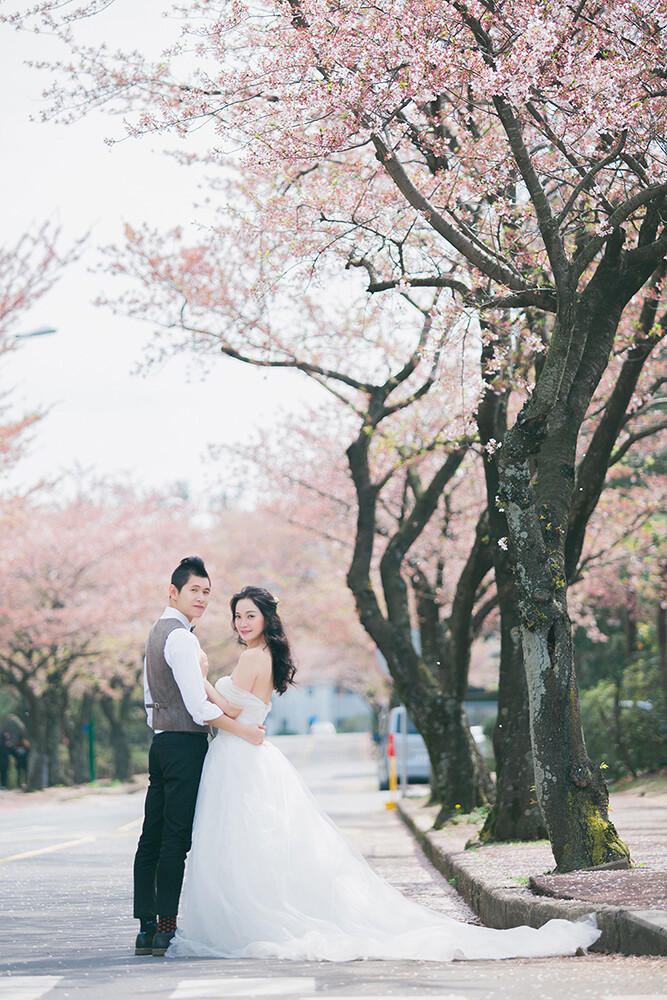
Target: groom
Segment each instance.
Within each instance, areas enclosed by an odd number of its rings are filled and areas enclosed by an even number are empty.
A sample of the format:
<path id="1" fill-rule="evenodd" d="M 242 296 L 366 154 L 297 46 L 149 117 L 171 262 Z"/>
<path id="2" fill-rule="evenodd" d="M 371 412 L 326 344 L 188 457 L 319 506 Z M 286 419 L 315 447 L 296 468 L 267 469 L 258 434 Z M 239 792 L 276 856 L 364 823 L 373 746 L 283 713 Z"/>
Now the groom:
<path id="1" fill-rule="evenodd" d="M 189 557 L 182 560 L 171 576 L 168 607 L 149 633 L 144 664 L 144 690 L 148 724 L 155 732 L 149 754 L 149 784 L 146 796 L 144 822 L 134 861 L 134 916 L 141 921 L 135 947 L 135 955 L 163 955 L 174 935 L 186 855 L 190 848 L 196 798 L 211 726 L 231 732 L 258 746 L 264 738 L 264 727 L 239 723 L 221 713 L 221 709 L 207 699 L 200 665 L 201 649 L 191 623 L 202 616 L 209 602 L 211 585 L 204 563 L 199 557 Z"/>

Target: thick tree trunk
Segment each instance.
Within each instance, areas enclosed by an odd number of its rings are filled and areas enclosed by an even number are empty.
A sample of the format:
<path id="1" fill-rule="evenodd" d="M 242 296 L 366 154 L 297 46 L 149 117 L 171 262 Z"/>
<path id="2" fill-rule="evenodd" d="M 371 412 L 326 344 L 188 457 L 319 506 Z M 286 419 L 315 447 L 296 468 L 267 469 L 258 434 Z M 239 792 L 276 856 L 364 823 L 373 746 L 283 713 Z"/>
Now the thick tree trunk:
<path id="1" fill-rule="evenodd" d="M 656 611 L 656 625 L 658 648 L 658 652 L 662 692 L 662 717 L 663 747 L 667 748 L 667 597 L 664 578 L 663 578 Z M 663 752 L 663 757 L 667 757 L 667 753 Z"/>
<path id="2" fill-rule="evenodd" d="M 608 793 L 599 768 L 592 764 L 586 751 L 579 713 L 578 695 L 573 668 L 573 655 L 570 619 L 564 614 L 547 625 L 523 630 L 523 647 L 530 692 L 531 726 L 537 796 L 547 823 L 551 845 L 559 872 L 568 872 L 601 864 L 622 858 L 629 859 L 629 851 L 618 835 L 608 816 Z"/>
<path id="3" fill-rule="evenodd" d="M 478 521 L 474 543 L 457 582 L 450 613 L 446 622 L 438 622 L 438 605 L 435 593 L 430 592 L 430 613 L 424 613 L 426 602 L 423 590 L 419 601 L 422 649 L 430 653 L 431 670 L 439 682 L 441 693 L 436 700 L 434 727 L 440 731 L 444 753 L 432 766 L 437 769 L 437 783 L 441 791 L 440 800 L 442 808 L 436 820 L 436 826 L 442 825 L 449 816 L 461 811 L 468 812 L 481 805 L 488 805 L 494 801 L 495 791 L 487 763 L 479 751 L 472 737 L 464 705 L 468 684 L 471 649 L 474 633 L 473 623 L 475 606 L 480 586 L 492 567 L 488 531 L 488 516 L 484 511 Z M 431 723 L 427 713 L 424 722 L 425 729 L 430 729 Z M 434 622 L 432 627 L 428 627 L 429 618 Z"/>
<path id="4" fill-rule="evenodd" d="M 86 783 L 91 780 L 88 746 L 88 733 L 84 728 L 89 722 L 92 709 L 92 695 L 84 694 L 76 712 L 72 714 L 67 729 L 69 756 L 73 783 L 77 785 Z"/>
<path id="5" fill-rule="evenodd" d="M 62 743 L 62 733 L 59 717 L 52 713 L 47 713 L 47 726 L 45 736 L 46 783 L 48 787 L 56 785 L 66 785 L 66 776 L 60 756 Z"/>
<path id="6" fill-rule="evenodd" d="M 129 781 L 132 777 L 131 748 L 126 731 L 124 727 L 118 726 L 113 729 L 110 735 L 114 757 L 114 780 L 121 781 Z"/>
<path id="7" fill-rule="evenodd" d="M 520 623 L 516 598 L 506 592 L 515 590 L 510 557 L 511 552 L 503 553 L 495 544 L 494 561 L 499 597 L 502 638 L 499 695 L 499 724 L 493 736 L 497 765 L 497 798 L 482 834 L 484 838 L 530 839 L 545 836 L 545 827 L 532 790 L 532 756 L 529 745 L 528 700 L 519 639 Z M 601 493 L 612 454 L 625 421 L 628 408 L 644 365 L 654 347 L 663 339 L 664 332 L 656 321 L 659 296 L 648 294 L 642 311 L 640 326 L 641 334 L 628 356 L 600 419 L 592 440 L 580 464 L 570 506 L 568 531 L 565 543 L 565 566 L 567 579 L 571 580 L 576 572 L 588 522 Z M 478 424 L 482 443 L 502 440 L 505 430 L 505 397 L 490 390 L 481 401 L 478 413 Z M 505 517 L 491 501 L 499 492 L 496 457 L 493 453 L 486 458 L 485 467 L 490 514 L 490 532 L 494 542 L 509 534 Z M 653 276 L 653 283 L 658 284 L 664 278 L 665 266 L 663 261 Z M 485 348 L 482 360 L 484 368 L 491 354 L 492 344 Z M 590 384 L 595 383 L 597 376 L 593 372 Z M 524 827 L 514 829 L 515 821 Z"/>
<path id="8" fill-rule="evenodd" d="M 67 697 L 64 689 L 57 678 L 51 677 L 50 682 L 45 689 L 42 698 L 44 709 L 45 726 L 44 731 L 44 757 L 46 781 L 47 786 L 61 785 L 66 784 L 66 776 L 61 759 L 62 735 L 62 721 L 64 717 Z"/>
<path id="9" fill-rule="evenodd" d="M 524 662 L 528 687 L 536 796 L 546 823 L 558 871 L 571 871 L 630 856 L 608 816 L 608 794 L 600 769 L 588 758 L 580 720 L 571 626 L 567 605 L 566 539 L 572 507 L 577 443 L 581 425 L 612 351 L 620 317 L 628 301 L 650 277 L 657 262 L 643 250 L 623 253 L 624 233 L 618 229 L 609 240 L 593 277 L 580 294 L 576 285 L 576 270 L 569 270 L 560 280 L 558 310 L 547 357 L 532 394 L 503 440 L 499 463 L 500 493 L 514 549 Z M 642 242 L 653 239 L 658 215 L 648 216 L 642 231 Z"/>
<path id="10" fill-rule="evenodd" d="M 29 707 L 28 738 L 31 744 L 28 761 L 27 778 L 29 790 L 42 790 L 46 785 L 45 777 L 47 773 L 46 760 L 46 727 L 40 703 L 32 698 L 31 693 L 26 692 L 26 701 Z"/>
<path id="11" fill-rule="evenodd" d="M 515 551 L 523 653 L 529 697 L 531 737 L 535 775 L 536 797 L 545 820 L 558 871 L 571 871 L 630 856 L 627 847 L 620 839 L 607 813 L 608 793 L 599 768 L 589 761 L 580 721 L 570 620 L 567 610 L 562 524 L 566 522 L 569 501 L 563 502 L 573 480 L 573 466 L 564 461 L 562 441 L 556 442 L 560 463 L 551 453 L 548 479 L 555 511 L 561 511 L 561 518 L 549 508 L 537 508 L 530 479 L 528 456 L 535 428 L 525 433 L 519 425 L 507 434 L 503 443 L 501 471 L 502 498 Z"/>
<path id="12" fill-rule="evenodd" d="M 511 487 L 503 486 L 509 525 L 517 552 L 517 573 L 521 586 L 520 608 L 522 615 L 521 637 L 529 697 L 531 736 L 535 774 L 536 797 L 545 820 L 558 871 L 570 871 L 628 857 L 628 849 L 619 838 L 607 812 L 608 793 L 599 768 L 591 763 L 586 750 L 580 721 L 570 621 L 567 610 L 565 581 L 558 568 L 562 564 L 544 544 L 539 517 L 533 504 L 527 470 L 512 464 L 507 437 L 504 447 L 505 481 Z"/>
<path id="13" fill-rule="evenodd" d="M 486 763 L 481 756 L 471 735 L 469 725 L 463 704 L 459 699 L 441 695 L 425 707 L 424 731 L 429 733 L 431 743 L 439 745 L 443 750 L 436 759 L 430 758 L 437 786 L 441 791 L 440 797 L 441 809 L 434 824 L 437 829 L 458 812 L 467 813 L 480 806 L 493 802 L 494 789 Z"/>
<path id="14" fill-rule="evenodd" d="M 429 756 L 432 772 L 431 801 L 442 806 L 435 824 L 440 827 L 452 814 L 471 812 L 474 808 L 493 802 L 494 790 L 488 768 L 473 740 L 462 699 L 446 694 L 435 685 L 407 688 L 397 679 L 396 689 L 424 740 Z"/>
<path id="15" fill-rule="evenodd" d="M 90 781 L 90 772 L 87 748 L 87 742 L 83 734 L 77 734 L 73 741 L 70 737 L 68 747 L 70 764 L 71 768 L 72 782 L 76 785 L 84 784 Z"/>
<path id="16" fill-rule="evenodd" d="M 508 607 L 506 601 L 501 601 L 501 648 L 497 722 L 493 736 L 494 755 L 496 762 L 496 800 L 479 835 L 482 842 L 519 840 L 527 841 L 547 838 L 547 831 L 535 794 L 535 783 L 530 728 L 528 693 L 515 600 L 512 607 Z"/>
<path id="17" fill-rule="evenodd" d="M 106 696 L 101 698 L 99 703 L 109 727 L 109 736 L 112 748 L 114 761 L 114 780 L 127 781 L 132 778 L 131 753 L 131 747 L 127 731 L 127 721 L 132 705 L 131 692 L 124 690 L 116 700 Z"/>
<path id="18" fill-rule="evenodd" d="M 33 720 L 34 728 L 30 731 L 31 741 L 31 748 L 28 766 L 28 787 L 32 790 L 42 790 L 48 786 L 48 757 L 46 747 L 46 727 L 37 719 Z"/>
<path id="19" fill-rule="evenodd" d="M 536 797 L 530 730 L 529 705 L 520 634 L 520 620 L 513 564 L 513 547 L 508 540 L 509 531 L 505 515 L 497 501 L 499 486 L 497 453 L 492 442 L 502 441 L 506 428 L 507 395 L 489 389 L 480 402 L 477 417 L 481 441 L 488 449 L 484 464 L 488 509 L 489 529 L 501 624 L 501 652 L 500 659 L 497 721 L 493 736 L 494 753 L 496 764 L 496 789 L 495 800 L 479 837 L 484 842 L 544 839 L 548 834 Z M 493 345 L 488 345 L 483 350 L 482 365 L 484 371 Z"/>

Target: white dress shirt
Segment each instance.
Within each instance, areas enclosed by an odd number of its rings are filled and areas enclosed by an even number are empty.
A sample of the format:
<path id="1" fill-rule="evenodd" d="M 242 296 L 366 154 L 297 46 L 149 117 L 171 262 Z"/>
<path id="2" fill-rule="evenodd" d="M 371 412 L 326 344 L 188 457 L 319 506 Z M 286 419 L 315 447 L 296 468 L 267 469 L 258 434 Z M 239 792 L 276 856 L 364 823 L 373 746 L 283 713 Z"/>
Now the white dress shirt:
<path id="1" fill-rule="evenodd" d="M 207 698 L 199 663 L 201 650 L 197 637 L 190 630 L 191 624 L 185 615 L 168 605 L 160 619 L 175 618 L 187 627 L 183 629 L 177 627 L 170 632 L 165 642 L 164 653 L 165 660 L 171 669 L 187 710 L 197 725 L 206 725 L 210 720 L 218 718 L 224 714 L 220 707 L 214 704 Z M 144 657 L 144 696 L 148 725 L 152 728 L 153 709 L 149 705 L 154 701 L 149 688 L 146 669 L 146 662 Z"/>

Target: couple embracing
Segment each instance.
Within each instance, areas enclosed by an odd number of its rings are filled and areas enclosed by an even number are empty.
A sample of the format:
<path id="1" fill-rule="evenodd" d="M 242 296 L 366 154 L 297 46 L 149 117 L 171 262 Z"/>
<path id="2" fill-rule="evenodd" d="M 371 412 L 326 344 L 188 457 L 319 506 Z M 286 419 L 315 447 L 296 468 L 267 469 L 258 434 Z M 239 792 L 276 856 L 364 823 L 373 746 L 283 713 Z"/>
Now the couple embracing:
<path id="1" fill-rule="evenodd" d="M 246 587 L 231 598 L 232 628 L 245 647 L 231 676 L 211 685 L 207 678 L 207 661 L 191 628 L 208 606 L 212 584 L 201 558 L 183 559 L 171 577 L 168 606 L 149 634 L 145 663 L 145 697 L 148 721 L 155 733 L 149 756 L 149 779 L 143 827 L 134 862 L 134 916 L 141 921 L 135 954 L 222 958 L 273 958 L 298 960 L 411 959 L 438 961 L 570 955 L 591 945 L 601 933 L 591 921 L 552 920 L 538 929 L 525 926 L 499 930 L 464 924 L 410 901 L 376 875 L 322 810 L 293 767 L 274 745 L 264 740 L 264 725 L 273 692 L 284 693 L 296 672 L 275 599 L 262 587 Z M 185 857 L 192 846 L 184 882 Z M 209 747 L 209 727 L 217 732 Z"/>

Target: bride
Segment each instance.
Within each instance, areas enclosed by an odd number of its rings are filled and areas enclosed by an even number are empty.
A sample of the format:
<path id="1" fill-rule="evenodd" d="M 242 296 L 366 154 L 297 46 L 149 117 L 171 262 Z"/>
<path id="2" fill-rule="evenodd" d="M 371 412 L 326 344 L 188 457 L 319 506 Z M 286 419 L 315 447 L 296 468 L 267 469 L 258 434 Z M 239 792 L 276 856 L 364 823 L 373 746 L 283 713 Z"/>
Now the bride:
<path id="1" fill-rule="evenodd" d="M 410 901 L 373 872 L 361 854 L 350 845 L 320 807 L 289 761 L 269 741 L 258 747 L 221 730 L 212 743 L 205 760 L 197 802 L 192 845 L 182 898 L 182 916 L 167 955 L 230 958 L 268 957 L 299 960 L 410 959 L 439 961 L 568 955 L 591 945 L 601 934 L 593 923 L 552 920 L 538 930 L 525 926 L 502 930 L 464 924 Z M 277 601 L 262 587 L 246 587 L 231 599 L 232 625 L 245 648 L 231 677 L 222 677 L 214 687 L 205 680 L 208 697 L 241 722 L 262 724 L 269 712 L 272 692 L 284 693 L 296 672 L 277 607 Z"/>

